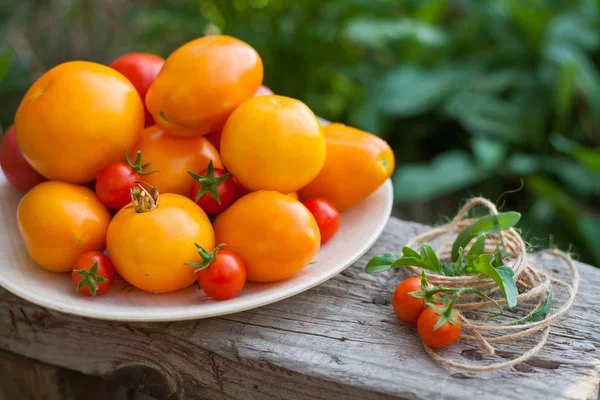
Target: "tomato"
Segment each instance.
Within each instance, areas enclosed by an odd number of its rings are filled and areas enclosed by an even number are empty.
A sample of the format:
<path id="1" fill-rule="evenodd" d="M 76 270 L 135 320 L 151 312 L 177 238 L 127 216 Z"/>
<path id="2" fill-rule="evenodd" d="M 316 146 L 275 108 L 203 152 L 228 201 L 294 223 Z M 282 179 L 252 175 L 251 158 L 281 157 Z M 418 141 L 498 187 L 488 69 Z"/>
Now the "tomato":
<path id="1" fill-rule="evenodd" d="M 305 199 L 317 197 L 326 199 L 333 203 L 340 212 L 358 203 L 375 191 L 390 177 L 394 170 L 395 161 L 393 152 L 386 142 L 372 134 L 337 123 L 333 123 L 322 128 L 326 139 L 326 160 L 324 166 L 316 178 L 305 187 L 299 191 L 300 198 Z"/>
<path id="2" fill-rule="evenodd" d="M 132 189 L 133 207 L 122 208 L 114 217 L 108 229 L 107 238 L 107 249 L 117 271 L 124 279 L 137 288 L 150 292 L 161 293 L 175 291 L 191 285 L 196 279 L 196 274 L 186 263 L 201 260 L 194 243 L 212 251 L 215 242 L 213 229 L 207 215 L 192 201 L 186 197 L 175 194 L 159 194 L 153 189 L 145 193 L 139 187 Z"/>
<path id="3" fill-rule="evenodd" d="M 405 323 L 415 325 L 417 324 L 418 319 L 424 308 L 424 300 L 422 299 L 413 297 L 409 293 L 423 290 L 421 280 L 419 277 L 411 277 L 401 282 L 395 290 L 392 299 L 392 304 L 395 312 L 399 319 Z"/>
<path id="4" fill-rule="evenodd" d="M 41 175 L 31 167 L 19 149 L 15 134 L 14 126 L 11 125 L 5 132 L 0 147 L 0 166 L 8 182 L 20 192 L 25 193 L 38 184 L 47 180 Z"/>
<path id="5" fill-rule="evenodd" d="M 15 127 L 18 144 L 25 158 L 35 170 L 47 178 L 72 183 L 83 184 L 93 181 L 102 168 L 111 163 L 123 160 L 123 149 L 130 148 L 136 142 L 144 124 L 144 106 L 134 86 L 121 74 L 113 69 L 103 65 L 82 61 L 73 61 L 58 65 L 46 73 L 34 83 L 23 98 L 15 117 Z"/>
<path id="6" fill-rule="evenodd" d="M 192 263 L 188 263 L 189 266 L 200 267 L 196 270 L 198 283 L 201 289 L 209 296 L 217 300 L 225 300 L 236 296 L 244 287 L 246 280 L 246 271 L 243 261 L 234 253 L 226 249 L 220 249 L 224 244 L 220 244 L 212 252 L 208 252 L 197 244 L 198 251 L 203 261 Z"/>
<path id="7" fill-rule="evenodd" d="M 154 186 L 158 187 L 161 193 L 175 193 L 185 196 L 189 195 L 191 181 L 187 171 L 200 171 L 206 168 L 211 160 L 216 168 L 222 168 L 221 159 L 218 152 L 205 137 L 180 137 L 169 135 L 157 126 L 152 126 L 145 129 L 142 133 L 139 140 L 131 150 L 135 152 L 141 151 L 144 156 L 144 160 L 151 163 L 152 168 L 160 172 L 143 177 L 145 181 Z"/>
<path id="8" fill-rule="evenodd" d="M 315 219 L 301 203 L 286 195 L 272 191 L 257 191 L 242 197 L 215 219 L 214 226 L 217 243 L 226 243 L 227 249 L 237 254 L 244 261 L 248 280 L 258 282 L 272 282 L 290 277 L 308 264 L 318 252 L 320 245 L 320 233 Z"/>
<path id="9" fill-rule="evenodd" d="M 102 204 L 93 191 L 85 187 L 57 181 L 49 181 L 37 185 L 23 196 L 17 210 L 18 226 L 28 252 L 35 262 L 45 269 L 55 272 L 66 272 L 71 270 L 75 261 L 81 254 L 94 250 L 104 250 L 107 230 L 111 217 L 107 208 Z"/>
<path id="10" fill-rule="evenodd" d="M 120 57 L 111 63 L 110 67 L 118 71 L 130 80 L 143 101 L 145 99 L 148 89 L 159 73 L 165 61 L 163 58 L 149 53 L 130 53 Z M 155 124 L 151 114 L 146 110 L 145 115 L 145 127 Z"/>
<path id="11" fill-rule="evenodd" d="M 217 132 L 215 132 L 204 135 L 217 150 L 220 154 L 220 144 L 222 133 L 220 130 Z"/>
<path id="12" fill-rule="evenodd" d="M 452 319 L 456 324 L 446 322 L 435 331 L 434 328 L 438 321 L 440 316 L 433 308 L 429 307 L 422 312 L 418 318 L 417 327 L 419 335 L 424 343 L 430 347 L 435 348 L 444 348 L 450 346 L 458 340 L 460 336 L 462 328 L 458 315 L 453 314 Z"/>
<path id="13" fill-rule="evenodd" d="M 340 225 L 340 214 L 332 203 L 323 199 L 314 198 L 303 201 L 303 203 L 307 209 L 311 212 L 315 219 L 319 228 L 321 237 L 321 244 L 325 243 L 333 237 L 338 230 Z"/>
<path id="14" fill-rule="evenodd" d="M 297 192 L 294 191 L 294 192 L 287 193 L 285 194 L 292 198 L 296 200 L 298 200 L 298 196 Z"/>
<path id="15" fill-rule="evenodd" d="M 77 258 L 74 264 L 71 275 L 76 291 L 85 295 L 95 297 L 106 293 L 110 288 L 114 282 L 115 276 L 115 269 L 110 259 L 104 253 L 97 251 L 91 251 L 82 254 Z"/>
<path id="16" fill-rule="evenodd" d="M 274 93 L 270 88 L 264 85 L 261 85 L 256 92 L 253 97 L 256 97 L 268 95 L 273 95 Z"/>
<path id="17" fill-rule="evenodd" d="M 221 141 L 221 155 L 225 166 L 243 186 L 253 191 L 264 189 L 287 193 L 296 191 L 306 185 L 317 176 L 325 162 L 325 138 L 316 117 L 305 104 L 297 100 L 281 96 L 272 95 L 252 98 L 244 103 L 234 111 L 223 129 Z"/>
<path id="18" fill-rule="evenodd" d="M 156 171 L 144 171 L 150 164 L 141 165 L 141 152 L 138 151 L 135 162 L 131 162 L 128 153 L 125 154 L 125 162 L 119 162 L 110 164 L 101 170 L 96 178 L 95 185 L 95 190 L 98 197 L 106 206 L 115 209 L 119 209 L 131 203 L 130 189 L 135 186 L 135 182 L 140 180 L 142 175 L 147 175 Z"/>
<path id="19" fill-rule="evenodd" d="M 194 136 L 219 131 L 231 113 L 242 103 L 253 96 L 260 87 L 263 77 L 263 65 L 260 56 L 250 45 L 233 37 L 221 35 L 213 35 L 197 39 L 186 43 L 169 56 L 157 78 L 150 87 L 146 96 L 146 105 L 158 125 L 170 134 L 178 136 Z"/>
<path id="20" fill-rule="evenodd" d="M 188 171 L 190 175 L 194 180 L 190 188 L 189 197 L 195 201 L 207 214 L 218 214 L 230 206 L 236 200 L 236 186 L 231 175 L 221 168 L 214 169 L 212 161 L 210 161 L 207 169 L 203 170 L 198 174 Z"/>

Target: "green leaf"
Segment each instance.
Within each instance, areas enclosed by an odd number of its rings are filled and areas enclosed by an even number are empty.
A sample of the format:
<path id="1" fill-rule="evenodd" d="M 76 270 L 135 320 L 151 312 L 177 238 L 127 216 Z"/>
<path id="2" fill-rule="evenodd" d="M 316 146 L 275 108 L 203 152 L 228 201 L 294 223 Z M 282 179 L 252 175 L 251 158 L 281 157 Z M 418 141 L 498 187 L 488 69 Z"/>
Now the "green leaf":
<path id="1" fill-rule="evenodd" d="M 391 42 L 401 40 L 412 39 L 425 46 L 440 47 L 446 43 L 446 37 L 444 32 L 432 25 L 416 20 L 406 18 L 402 19 L 389 20 L 370 18 L 359 18 L 349 22 L 344 32 L 346 37 L 355 43 L 378 48 L 383 48 Z"/>
<path id="2" fill-rule="evenodd" d="M 418 258 L 420 257 L 419 253 L 412 249 L 412 248 L 405 246 L 402 249 L 402 253 L 404 257 L 414 257 Z"/>
<path id="3" fill-rule="evenodd" d="M 365 272 L 369 274 L 373 274 L 385 271 L 391 268 L 392 264 L 396 261 L 397 257 L 391 252 L 386 253 L 372 258 L 367 264 L 365 268 Z"/>
<path id="4" fill-rule="evenodd" d="M 565 132 L 567 129 L 567 124 L 572 113 L 572 106 L 575 95 L 575 81 L 577 76 L 578 68 L 572 61 L 563 65 L 555 84 L 553 96 L 555 111 L 556 109 L 556 129 L 560 132 Z"/>
<path id="5" fill-rule="evenodd" d="M 466 258 L 466 263 L 471 264 L 476 258 L 485 253 L 485 248 L 486 236 L 482 234 L 478 238 L 471 247 L 468 252 Z M 457 261 L 460 257 L 460 249 L 459 247 Z"/>
<path id="6" fill-rule="evenodd" d="M 544 320 L 549 313 L 551 309 L 553 298 L 552 286 L 550 286 L 547 297 L 543 304 L 531 313 L 525 317 L 509 323 L 508 325 L 520 325 L 531 322 L 536 322 Z"/>
<path id="7" fill-rule="evenodd" d="M 517 297 L 518 293 L 514 278 L 514 273 L 508 266 L 502 266 L 498 268 L 494 268 L 491 263 L 494 255 L 490 254 L 482 254 L 474 260 L 472 265 L 470 267 L 468 271 L 477 274 L 482 274 L 487 276 L 493 280 L 498 285 L 502 292 L 504 297 L 506 300 L 509 308 L 514 307 L 517 303 Z"/>
<path id="8" fill-rule="evenodd" d="M 550 138 L 551 143 L 557 150 L 570 155 L 587 167 L 600 175 L 600 151 L 590 148 L 585 147 L 562 136 L 554 133 Z"/>
<path id="9" fill-rule="evenodd" d="M 420 254 L 418 254 L 413 250 L 407 248 L 403 248 L 403 254 L 408 254 L 408 256 L 404 256 L 394 261 L 391 266 L 393 268 L 405 266 L 412 266 L 417 267 L 440 274 L 443 273 L 441 264 L 433 248 L 428 244 L 422 244 Z"/>
<path id="10" fill-rule="evenodd" d="M 466 152 L 453 149 L 434 158 L 430 163 L 422 164 L 403 164 L 396 171 L 393 178 L 394 184 L 394 196 L 396 201 L 400 203 L 429 199 L 454 192 L 484 180 L 492 175 L 492 171 L 477 166 Z"/>
<path id="11" fill-rule="evenodd" d="M 460 88 L 466 76 L 466 71 L 460 66 L 448 65 L 435 69 L 429 70 L 413 65 L 403 65 L 393 70 L 383 77 L 380 83 L 379 90 L 374 99 L 382 112 L 398 117 L 405 117 L 419 115 L 432 110 L 442 103 Z"/>
<path id="12" fill-rule="evenodd" d="M 439 260 L 435 251 L 429 244 L 423 244 L 421 248 L 421 258 L 435 270 L 440 271 L 441 269 L 441 264 Z"/>
<path id="13" fill-rule="evenodd" d="M 518 222 L 522 214 L 515 212 L 505 212 L 494 215 L 490 215 L 479 218 L 475 223 L 465 229 L 459 234 L 454 243 L 452 249 L 452 260 L 455 261 L 458 256 L 458 248 L 463 247 L 464 249 L 474 237 L 481 234 L 492 233 L 497 233 L 515 226 Z"/>
<path id="14" fill-rule="evenodd" d="M 508 148 L 506 144 L 498 140 L 491 139 L 486 137 L 473 137 L 471 140 L 471 145 L 474 156 L 478 164 L 484 168 L 494 168 L 501 164 L 507 153 Z"/>

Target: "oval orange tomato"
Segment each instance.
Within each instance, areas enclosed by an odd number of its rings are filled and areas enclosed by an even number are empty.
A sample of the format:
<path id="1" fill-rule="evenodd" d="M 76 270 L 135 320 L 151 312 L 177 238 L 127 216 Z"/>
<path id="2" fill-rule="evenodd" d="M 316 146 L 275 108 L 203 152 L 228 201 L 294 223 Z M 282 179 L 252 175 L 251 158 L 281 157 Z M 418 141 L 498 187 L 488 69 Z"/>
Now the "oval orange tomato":
<path id="1" fill-rule="evenodd" d="M 139 139 L 133 148 L 132 155 L 141 150 L 143 155 L 143 161 L 151 163 L 150 168 L 159 172 L 144 176 L 143 180 L 154 186 L 158 187 L 160 193 L 175 193 L 187 196 L 193 180 L 186 171 L 198 172 L 206 168 L 211 159 L 215 168 L 223 168 L 219 154 L 212 144 L 204 137 L 200 136 L 194 137 L 179 137 L 166 134 L 162 129 L 155 125 L 144 129 Z"/>
<path id="2" fill-rule="evenodd" d="M 134 207 L 121 209 L 115 216 L 110 224 L 107 235 L 107 249 L 116 269 L 123 278 L 135 287 L 150 292 L 163 293 L 182 289 L 192 284 L 196 279 L 195 269 L 185 263 L 201 261 L 200 257 L 194 244 L 198 244 L 209 251 L 215 247 L 214 232 L 208 217 L 191 199 L 175 194 L 160 194 L 156 209 L 147 209 L 142 212 Z"/>
<path id="3" fill-rule="evenodd" d="M 287 193 L 296 191 L 306 185 L 317 176 L 325 162 L 325 139 L 317 118 L 305 104 L 297 100 L 277 95 L 253 97 L 244 103 L 233 112 L 223 129 L 221 140 L 221 155 L 225 166 L 243 186 L 253 191 L 264 189 Z"/>
<path id="4" fill-rule="evenodd" d="M 144 106 L 134 86 L 120 73 L 109 67 L 91 62 L 74 61 L 58 65 L 45 74 L 34 83 L 24 97 L 16 114 L 15 125 L 18 144 L 24 156 L 34 169 L 49 179 L 81 184 L 91 182 L 104 166 L 122 159 L 124 149 L 132 146 L 136 141 L 144 125 Z"/>
<path id="5" fill-rule="evenodd" d="M 202 135 L 220 130 L 228 117 L 240 104 L 254 95 L 262 83 L 263 75 L 263 65 L 260 56 L 250 45 L 233 37 L 221 35 L 213 35 L 194 40 L 183 45 L 169 56 L 157 78 L 151 86 L 146 97 L 146 105 L 158 125 L 170 134 L 180 136 L 189 136 Z"/>
<path id="6" fill-rule="evenodd" d="M 273 191 L 257 191 L 244 196 L 217 217 L 214 223 L 215 234 L 217 243 L 225 243 L 227 249 L 237 254 L 244 261 L 248 280 L 259 282 L 272 282 L 290 277 L 308 264 L 317 253 L 320 247 L 320 234 L 315 219 L 303 205 L 289 196 Z"/>
<path id="7" fill-rule="evenodd" d="M 128 78 L 138 92 L 142 100 L 144 100 L 149 87 L 158 75 L 165 61 L 162 57 L 148 53 L 129 53 L 118 58 L 110 64 L 110 67 L 118 71 Z M 151 114 L 146 109 L 145 116 L 145 126 L 153 125 L 154 121 Z"/>
<path id="8" fill-rule="evenodd" d="M 24 195 L 17 210 L 17 217 L 19 228 L 29 254 L 42 268 L 55 272 L 65 272 L 70 271 L 75 261 L 79 255 L 94 250 L 103 251 L 105 247 L 106 233 L 111 217 L 107 208 L 101 203 L 92 190 L 84 187 L 57 181 L 49 181 L 37 185 Z"/>
<path id="9" fill-rule="evenodd" d="M 325 164 L 316 178 L 305 187 L 298 192 L 301 199 L 318 198 L 323 198 L 331 202 L 341 211 L 358 203 L 376 190 L 393 173 L 395 164 L 394 154 L 386 142 L 374 135 L 339 123 L 333 123 L 323 127 L 327 146 L 327 154 Z"/>

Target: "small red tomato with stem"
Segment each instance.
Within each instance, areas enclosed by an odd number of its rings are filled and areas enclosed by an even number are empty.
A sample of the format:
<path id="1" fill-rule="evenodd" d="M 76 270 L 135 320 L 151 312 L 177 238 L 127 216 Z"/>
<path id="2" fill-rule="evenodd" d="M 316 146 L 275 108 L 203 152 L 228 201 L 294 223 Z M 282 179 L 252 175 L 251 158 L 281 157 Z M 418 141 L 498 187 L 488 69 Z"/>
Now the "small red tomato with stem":
<path id="1" fill-rule="evenodd" d="M 417 277 L 411 277 L 401 282 L 395 290 L 392 299 L 393 309 L 400 320 L 408 324 L 416 325 L 420 315 L 423 311 L 425 302 L 424 299 L 414 297 L 409 293 L 421 291 L 423 290 L 423 284 L 421 278 Z M 427 285 L 431 288 L 431 284 Z"/>
<path id="2" fill-rule="evenodd" d="M 158 75 L 165 61 L 163 58 L 149 53 L 130 53 L 122 56 L 111 63 L 110 67 L 116 70 L 125 76 L 133 84 L 144 103 L 148 89 Z M 154 124 L 154 120 L 151 114 L 146 109 L 145 116 L 145 126 L 147 127 Z"/>
<path id="3" fill-rule="evenodd" d="M 97 251 L 89 251 L 79 256 L 75 262 L 71 273 L 73 282 L 77 291 L 85 295 L 94 297 L 106 293 L 110 288 L 114 282 L 115 278 L 115 269 L 112 262 L 104 253 Z"/>
<path id="4" fill-rule="evenodd" d="M 434 304 L 425 309 L 419 316 L 417 324 L 417 329 L 420 337 L 424 344 L 430 347 L 439 349 L 447 347 L 456 342 L 459 338 L 461 333 L 462 327 L 460 320 L 456 312 L 452 309 L 454 301 L 440 309 L 440 304 Z"/>
<path id="5" fill-rule="evenodd" d="M 159 171 L 144 171 L 151 163 L 141 164 L 142 151 L 138 151 L 134 162 L 131 162 L 127 151 L 125 151 L 125 162 L 122 161 L 110 164 L 101 170 L 96 177 L 95 190 L 98 197 L 107 207 L 115 209 L 120 209 L 131 202 L 130 189 L 135 186 L 135 181 L 140 181 L 141 177 Z"/>
<path id="6" fill-rule="evenodd" d="M 236 296 L 244 287 L 246 280 L 246 271 L 244 263 L 238 255 L 226 249 L 220 249 L 224 244 L 220 244 L 211 252 L 207 251 L 199 245 L 195 244 L 203 261 L 187 263 L 187 265 L 194 267 L 200 267 L 196 270 L 198 283 L 201 289 L 209 296 L 217 300 L 225 300 Z"/>
<path id="7" fill-rule="evenodd" d="M 315 219 L 319 228 L 321 236 L 321 244 L 325 243 L 333 237 L 339 229 L 340 223 L 340 216 L 336 207 L 330 202 L 321 198 L 314 198 L 303 201 L 305 206 L 311 213 Z"/>
<path id="8" fill-rule="evenodd" d="M 5 132 L 0 147 L 0 166 L 8 182 L 20 192 L 25 193 L 38 184 L 48 180 L 32 168 L 27 161 L 20 150 L 17 143 L 14 126 L 12 124 Z"/>
<path id="9" fill-rule="evenodd" d="M 213 164 L 211 159 L 206 169 L 197 174 L 191 171 L 187 171 L 194 181 L 191 186 L 189 197 L 208 214 L 214 215 L 223 211 L 229 207 L 236 199 L 236 186 L 231 174 L 220 168 L 214 168 Z"/>

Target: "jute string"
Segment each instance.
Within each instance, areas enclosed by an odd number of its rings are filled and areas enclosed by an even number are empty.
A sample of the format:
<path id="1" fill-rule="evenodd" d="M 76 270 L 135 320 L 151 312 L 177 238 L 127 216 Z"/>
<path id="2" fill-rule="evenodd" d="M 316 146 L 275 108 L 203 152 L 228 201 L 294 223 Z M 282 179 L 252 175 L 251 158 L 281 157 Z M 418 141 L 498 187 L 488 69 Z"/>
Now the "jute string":
<path id="1" fill-rule="evenodd" d="M 433 359 L 450 366 L 472 371 L 490 371 L 510 367 L 528 360 L 538 352 L 547 341 L 551 324 L 566 313 L 572 305 L 579 286 L 579 274 L 570 255 L 556 249 L 546 251 L 566 264 L 572 273 L 571 285 L 552 278 L 529 263 L 526 245 L 521 236 L 515 229 L 511 228 L 500 233 L 487 235 L 486 244 L 486 252 L 493 253 L 497 246 L 516 257 L 506 263 L 514 272 L 514 276 L 519 292 L 517 299 L 519 306 L 526 302 L 534 303 L 532 311 L 538 308 L 545 301 L 551 285 L 566 291 L 567 297 L 560 307 L 547 315 L 543 320 L 516 325 L 509 325 L 510 321 L 481 323 L 466 317 L 463 310 L 479 310 L 496 306 L 490 301 L 474 295 L 462 295 L 456 307 L 463 325 L 461 339 L 477 342 L 488 354 L 495 354 L 496 349 L 492 344 L 514 341 L 539 334 L 536 344 L 521 356 L 507 361 L 484 365 L 465 364 L 453 361 L 442 356 L 426 345 L 425 350 Z M 446 261 L 450 259 L 453 236 L 478 220 L 473 218 L 465 218 L 472 208 L 479 205 L 487 207 L 491 215 L 498 214 L 496 206 L 488 200 L 480 197 L 471 199 L 458 213 L 452 221 L 415 237 L 406 244 L 417 251 L 423 243 L 429 243 L 434 247 L 441 261 Z M 499 289 L 494 281 L 484 275 L 475 275 L 455 277 L 442 276 L 424 270 L 430 284 L 451 287 L 472 287 L 480 290 L 489 296 L 498 297 Z M 414 267 L 406 267 L 410 272 L 417 276 L 421 274 L 421 269 Z M 435 246 L 432 241 L 444 239 L 440 246 Z M 499 304 L 506 305 L 506 300 L 498 298 Z"/>

